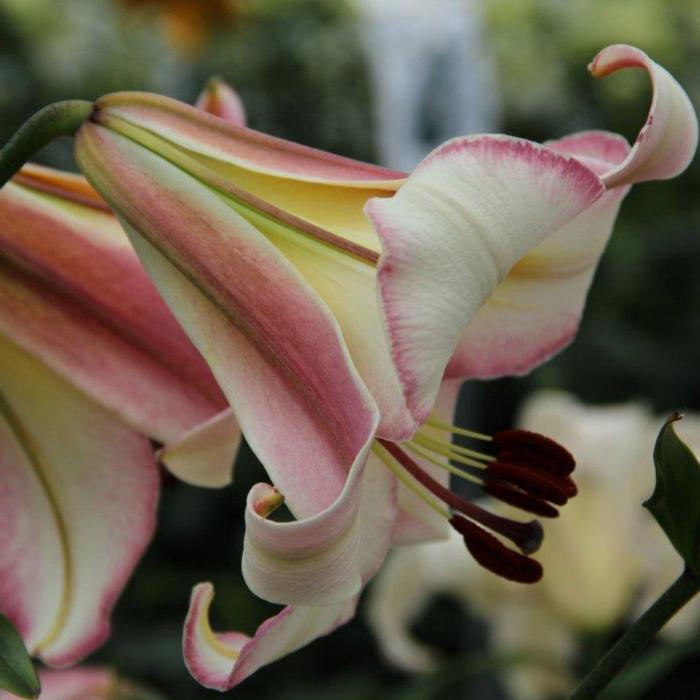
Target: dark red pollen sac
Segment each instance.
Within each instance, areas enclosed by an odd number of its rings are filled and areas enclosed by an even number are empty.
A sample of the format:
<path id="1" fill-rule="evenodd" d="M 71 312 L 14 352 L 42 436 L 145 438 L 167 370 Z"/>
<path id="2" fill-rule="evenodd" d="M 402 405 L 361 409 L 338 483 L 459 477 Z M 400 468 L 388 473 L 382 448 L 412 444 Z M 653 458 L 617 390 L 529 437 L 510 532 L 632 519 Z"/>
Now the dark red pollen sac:
<path id="1" fill-rule="evenodd" d="M 483 567 L 504 578 L 520 583 L 530 584 L 535 583 L 542 578 L 543 570 L 540 563 L 524 554 L 513 551 L 508 548 L 494 536 L 474 523 L 460 516 L 454 516 L 450 521 L 451 525 L 461 534 L 468 550 L 477 562 Z"/>
<path id="2" fill-rule="evenodd" d="M 520 465 L 497 461 L 489 464 L 485 473 L 488 478 L 494 478 L 507 482 L 533 496 L 563 507 L 570 497 L 576 496 L 577 489 L 573 481 L 570 477 L 556 474 Z"/>
<path id="3" fill-rule="evenodd" d="M 522 510 L 542 517 L 553 518 L 558 517 L 559 513 L 558 510 L 545 501 L 535 497 L 507 483 L 496 480 L 489 479 L 484 483 L 483 488 L 484 492 L 505 503 L 513 506 Z"/>
<path id="4" fill-rule="evenodd" d="M 511 429 L 495 434 L 493 441 L 497 459 L 486 466 L 484 491 L 509 504 L 544 517 L 555 517 L 559 514 L 554 506 L 562 506 L 577 493 L 577 488 L 570 475 L 575 466 L 575 459 L 566 449 L 548 437 L 526 430 Z"/>
<path id="5" fill-rule="evenodd" d="M 524 466 L 558 475 L 567 476 L 575 469 L 575 460 L 568 450 L 550 438 L 531 431 L 515 429 L 498 432 L 493 438 L 492 444 L 496 452 L 497 461 L 512 464 Z"/>
<path id="6" fill-rule="evenodd" d="M 475 506 L 474 512 L 460 511 L 473 521 L 477 522 L 492 531 L 508 539 L 519 548 L 523 554 L 532 554 L 539 549 L 543 541 L 544 533 L 541 523 L 536 520 L 521 522 L 496 514 Z M 458 529 L 459 523 L 467 519 L 461 517 L 453 526 Z"/>

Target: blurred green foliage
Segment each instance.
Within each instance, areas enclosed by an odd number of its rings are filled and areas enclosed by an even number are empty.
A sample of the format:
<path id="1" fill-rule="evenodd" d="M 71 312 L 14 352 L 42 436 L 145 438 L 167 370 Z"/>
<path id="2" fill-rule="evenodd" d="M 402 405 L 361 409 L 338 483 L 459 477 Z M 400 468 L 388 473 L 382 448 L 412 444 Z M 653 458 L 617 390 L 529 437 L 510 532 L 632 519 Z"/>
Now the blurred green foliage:
<path id="1" fill-rule="evenodd" d="M 126 88 L 152 90 L 192 102 L 209 74 L 219 74 L 240 90 L 253 127 L 352 157 L 372 160 L 374 153 L 369 82 L 353 7 L 339 0 L 246 0 L 234 27 L 217 27 L 197 54 L 182 53 L 170 44 L 157 17 L 146 13 L 127 14 L 112 0 L 0 0 L 0 140 L 4 141 L 28 115 L 51 100 L 92 97 Z M 526 379 L 477 383 L 469 388 L 465 405 L 472 426 L 499 430 L 511 422 L 518 400 L 534 386 L 563 386 L 591 402 L 643 397 L 660 409 L 700 408 L 700 325 L 695 314 L 700 305 L 697 267 L 700 260 L 700 164 L 696 161 L 687 174 L 671 182 L 638 185 L 624 203 L 613 239 L 601 263 L 576 344 Z M 646 114 L 650 91 L 641 72 L 626 72 L 598 82 L 590 78 L 585 67 L 599 49 L 612 42 L 638 44 L 679 78 L 697 105 L 700 99 L 700 9 L 697 0 L 490 0 L 486 4 L 490 48 L 498 68 L 494 89 L 503 95 L 504 132 L 540 140 L 587 128 L 606 128 L 633 139 Z M 157 538 L 127 590 L 115 616 L 113 637 L 94 659 L 159 689 L 172 700 L 195 700 L 219 696 L 198 687 L 185 672 L 181 655 L 181 627 L 192 584 L 211 579 L 218 589 L 213 618 L 217 628 L 250 631 L 275 608 L 255 599 L 246 589 L 239 572 L 244 500 L 248 487 L 265 476 L 248 449 L 238 461 L 235 488 L 219 492 L 202 491 L 166 479 Z M 360 615 L 358 620 L 333 634 L 331 642 L 320 642 L 258 673 L 235 691 L 237 698 L 273 699 L 429 697 L 503 698 L 494 679 L 482 675 L 444 687 L 444 676 L 416 682 L 384 667 Z M 484 630 L 476 624 L 455 624 L 456 610 L 439 600 L 417 631 L 451 655 L 481 646 Z M 69 141 L 52 146 L 40 155 L 45 163 L 63 166 L 71 164 Z M 673 696 L 673 685 L 649 688 L 648 697 Z"/>

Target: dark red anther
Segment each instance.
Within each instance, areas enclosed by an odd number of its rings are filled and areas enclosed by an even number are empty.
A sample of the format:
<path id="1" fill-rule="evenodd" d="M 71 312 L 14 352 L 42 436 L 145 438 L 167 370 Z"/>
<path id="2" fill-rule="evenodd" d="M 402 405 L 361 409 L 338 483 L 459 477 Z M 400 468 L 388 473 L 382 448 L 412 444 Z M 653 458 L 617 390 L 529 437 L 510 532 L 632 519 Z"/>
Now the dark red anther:
<path id="1" fill-rule="evenodd" d="M 492 444 L 496 451 L 498 461 L 526 466 L 562 475 L 568 475 L 574 470 L 575 461 L 570 452 L 553 440 L 538 433 L 516 429 L 512 429 L 499 432 L 494 436 Z"/>
<path id="2" fill-rule="evenodd" d="M 511 484 L 534 496 L 561 506 L 565 504 L 568 499 L 576 495 L 577 489 L 570 477 L 556 474 L 539 469 L 535 470 L 529 467 L 497 461 L 489 463 L 485 473 L 487 477 L 496 478 Z"/>
<path id="3" fill-rule="evenodd" d="M 479 510 L 472 516 L 479 523 L 513 542 L 523 554 L 532 554 L 540 549 L 544 535 L 541 523 L 536 520 L 522 522 L 494 514 L 478 506 Z"/>
<path id="4" fill-rule="evenodd" d="M 463 536 L 466 547 L 478 563 L 487 569 L 502 577 L 516 582 L 529 584 L 537 582 L 542 578 L 543 572 L 541 564 L 532 558 L 509 549 L 495 537 L 477 525 L 466 519 L 455 515 L 450 521 L 451 525 Z"/>
<path id="5" fill-rule="evenodd" d="M 558 510 L 548 503 L 540 499 L 530 495 L 506 483 L 493 480 L 489 480 L 484 483 L 483 488 L 484 492 L 508 504 L 530 513 L 543 517 L 554 518 L 559 516 Z"/>

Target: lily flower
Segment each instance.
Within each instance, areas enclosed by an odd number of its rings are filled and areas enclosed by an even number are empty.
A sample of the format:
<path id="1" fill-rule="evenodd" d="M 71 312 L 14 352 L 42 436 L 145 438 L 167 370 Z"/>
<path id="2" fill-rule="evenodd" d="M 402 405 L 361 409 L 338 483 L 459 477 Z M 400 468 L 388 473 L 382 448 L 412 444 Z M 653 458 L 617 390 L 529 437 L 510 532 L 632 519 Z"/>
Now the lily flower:
<path id="1" fill-rule="evenodd" d="M 0 532 L 0 609 L 17 627 L 30 651 L 50 665 L 71 665 L 100 645 L 109 634 L 109 616 L 118 596 L 152 536 L 159 489 L 159 475 L 151 443 L 163 444 L 159 459 L 183 480 L 210 487 L 228 483 L 240 433 L 225 399 L 205 362 L 184 334 L 146 274 L 123 231 L 105 203 L 83 178 L 28 164 L 0 193 Z"/>
<path id="2" fill-rule="evenodd" d="M 450 525 L 481 564 L 508 578 L 530 583 L 542 576 L 539 564 L 530 557 L 542 537 L 538 524 L 503 519 L 457 497 L 446 486 L 453 461 L 466 467 L 459 472 L 501 499 L 547 516 L 574 494 L 571 455 L 542 436 L 507 431 L 493 438 L 457 428 L 434 410 L 443 379 L 449 394 L 462 379 L 525 373 L 568 344 L 574 336 L 594 270 L 611 230 L 620 203 L 632 182 L 673 177 L 688 165 L 697 144 L 697 120 L 686 94 L 668 73 L 636 48 L 615 45 L 602 51 L 590 67 L 596 77 L 633 65 L 649 72 L 655 91 L 648 120 L 631 150 L 622 137 L 604 132 L 585 132 L 542 145 L 509 136 L 483 135 L 453 139 L 429 155 L 410 176 L 329 154 L 225 123 L 172 100 L 142 93 L 120 93 L 100 98 L 76 136 L 76 158 L 84 174 L 115 211 L 148 272 L 185 331 L 209 363 L 249 443 L 274 483 L 254 486 L 248 498 L 243 570 L 248 586 L 261 598 L 288 606 L 249 637 L 238 633 L 214 635 L 207 619 L 214 588 L 204 583 L 194 589 L 185 634 L 185 654 L 192 674 L 206 686 L 229 689 L 260 667 L 349 620 L 363 585 L 376 572 L 391 544 L 442 536 Z M 461 433 L 487 446 L 481 449 L 454 447 L 447 436 Z M 267 516 L 284 500 L 296 521 L 279 522 Z M 507 548 L 492 532 L 511 541 L 518 551 Z"/>

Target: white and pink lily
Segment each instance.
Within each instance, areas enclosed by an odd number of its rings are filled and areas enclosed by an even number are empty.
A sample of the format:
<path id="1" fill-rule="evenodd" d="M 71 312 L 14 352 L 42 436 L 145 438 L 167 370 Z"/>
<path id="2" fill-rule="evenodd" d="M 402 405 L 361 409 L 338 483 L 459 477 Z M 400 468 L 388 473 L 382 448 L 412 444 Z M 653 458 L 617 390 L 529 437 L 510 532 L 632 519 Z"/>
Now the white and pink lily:
<path id="1" fill-rule="evenodd" d="M 192 674 L 204 684 L 224 691 L 253 672 L 351 618 L 359 592 L 380 565 L 391 544 L 441 536 L 450 521 L 479 562 L 508 578 L 534 582 L 542 571 L 529 556 L 539 541 L 538 525 L 500 519 L 456 497 L 445 486 L 452 461 L 460 462 L 489 493 L 543 515 L 550 515 L 576 491 L 568 475 L 574 464 L 567 452 L 538 435 L 506 432 L 491 442 L 497 455 L 451 445 L 444 437 L 452 431 L 489 442 L 492 438 L 456 429 L 434 411 L 443 382 L 445 404 L 461 380 L 525 373 L 568 344 L 576 332 L 588 287 L 622 200 L 632 182 L 673 177 L 687 166 L 697 145 L 697 119 L 678 82 L 640 51 L 620 44 L 603 50 L 590 66 L 597 77 L 631 65 L 648 70 L 655 88 L 648 120 L 632 148 L 618 135 L 588 131 L 542 145 L 507 136 L 480 135 L 451 140 L 427 157 L 410 176 L 328 154 L 225 123 L 166 98 L 134 92 L 100 98 L 76 136 L 76 157 L 83 172 L 114 209 L 148 272 L 183 328 L 208 362 L 253 450 L 265 465 L 273 483 L 254 486 L 248 499 L 243 570 L 248 585 L 261 597 L 287 606 L 249 637 L 240 633 L 213 634 L 207 617 L 214 590 L 209 583 L 195 587 L 185 632 L 185 655 Z M 267 517 L 283 499 L 297 520 L 280 523 Z M 510 539 L 522 553 L 512 551 L 482 527 Z"/>
<path id="2" fill-rule="evenodd" d="M 109 208 L 83 178 L 29 164 L 0 193 L 0 610 L 13 621 L 31 652 L 52 666 L 72 665 L 100 645 L 108 635 L 111 609 L 153 533 L 160 480 L 151 442 L 163 443 L 160 460 L 185 481 L 213 487 L 228 480 L 241 433 L 211 372 L 162 301 Z"/>

